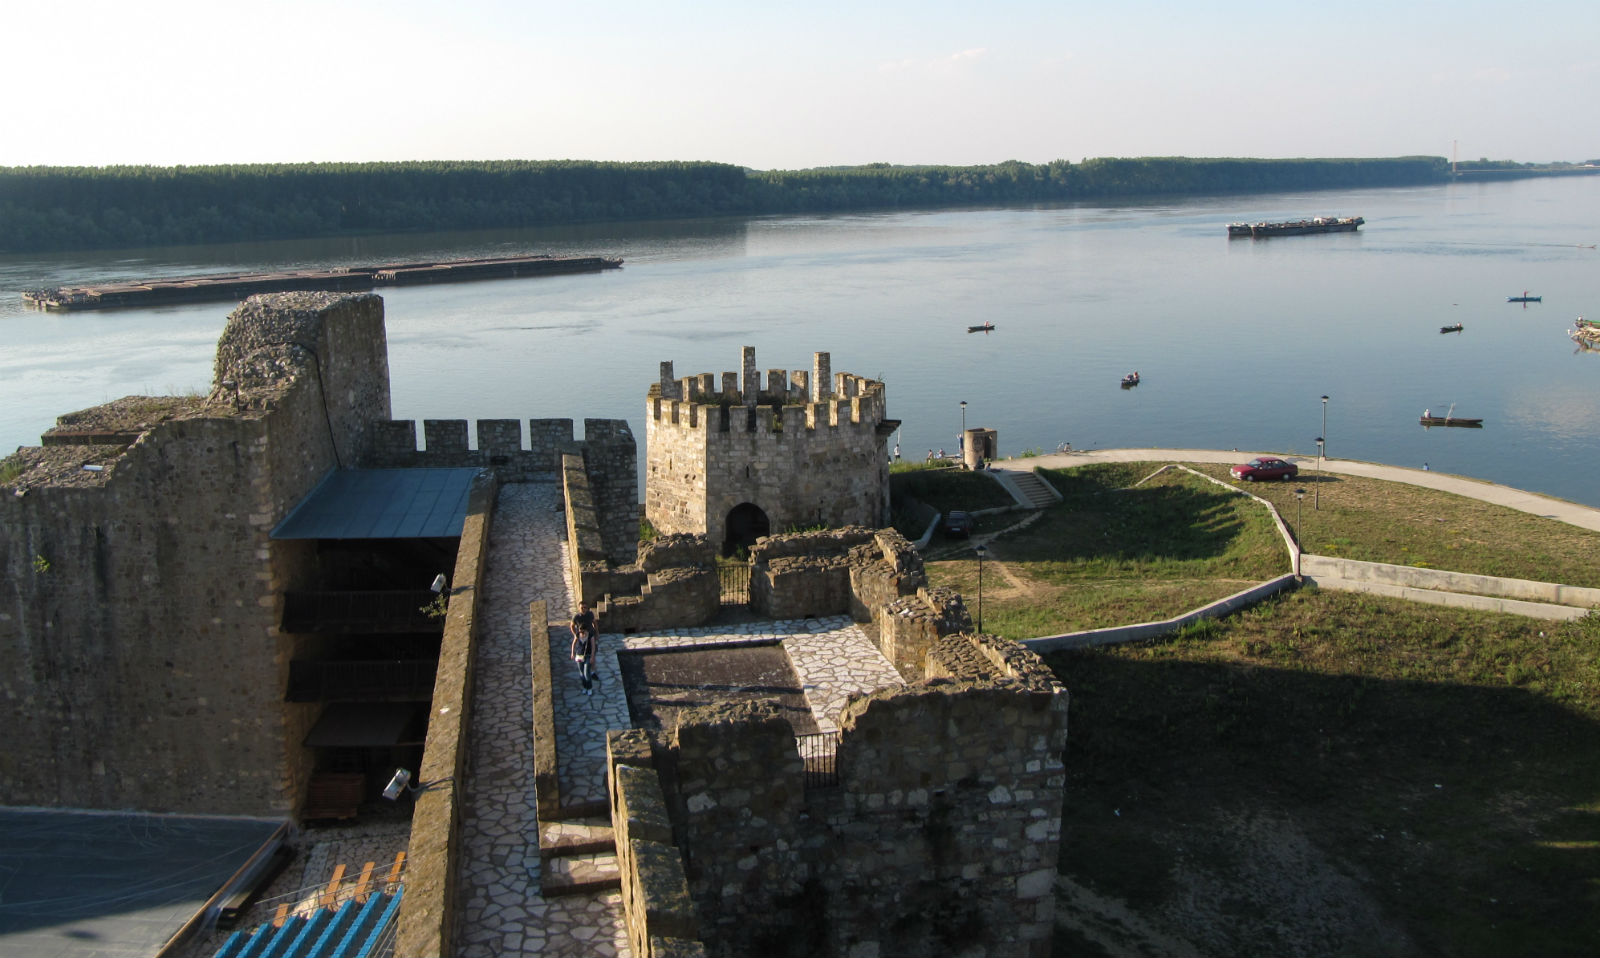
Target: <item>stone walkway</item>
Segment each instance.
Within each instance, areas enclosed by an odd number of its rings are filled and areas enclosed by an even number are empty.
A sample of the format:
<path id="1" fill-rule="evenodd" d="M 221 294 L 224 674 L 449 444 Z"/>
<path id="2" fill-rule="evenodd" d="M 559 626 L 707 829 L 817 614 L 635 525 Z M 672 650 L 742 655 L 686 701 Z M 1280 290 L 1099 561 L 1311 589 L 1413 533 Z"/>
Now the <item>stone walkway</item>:
<path id="1" fill-rule="evenodd" d="M 547 600 L 551 619 L 567 618 L 569 589 L 562 553 L 565 526 L 558 488 L 552 483 L 509 484 L 501 488 L 491 532 L 475 680 L 475 708 L 471 730 L 467 796 L 460 837 L 460 895 L 462 914 L 458 946 L 461 958 L 527 955 L 629 957 L 619 892 L 544 899 L 540 893 L 541 860 L 533 781 L 530 669 L 528 658 L 528 604 L 538 597 Z"/>
<path id="2" fill-rule="evenodd" d="M 509 484 L 501 489 L 491 532 L 475 680 L 475 712 L 469 738 L 469 770 L 461 837 L 462 930 L 458 942 L 462 958 L 504 955 L 571 955 L 630 956 L 618 892 L 543 898 L 540 893 L 539 827 L 533 783 L 528 603 L 541 598 L 547 601 L 560 788 L 563 806 L 608 802 L 605 755 L 606 731 L 632 726 L 617 660 L 620 650 L 676 648 L 715 644 L 779 642 L 785 650 L 821 731 L 837 731 L 837 718 L 848 697 L 905 682 L 849 616 L 703 627 L 634 635 L 602 634 L 595 694 L 584 695 L 570 652 L 571 577 L 563 557 L 565 526 L 558 487 L 553 483 Z"/>

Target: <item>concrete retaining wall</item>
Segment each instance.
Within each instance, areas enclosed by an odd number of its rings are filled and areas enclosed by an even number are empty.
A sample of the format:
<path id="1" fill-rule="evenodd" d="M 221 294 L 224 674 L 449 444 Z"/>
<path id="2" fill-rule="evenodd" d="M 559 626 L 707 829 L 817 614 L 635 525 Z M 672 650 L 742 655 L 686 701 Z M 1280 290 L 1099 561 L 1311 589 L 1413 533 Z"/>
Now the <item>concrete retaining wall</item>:
<path id="1" fill-rule="evenodd" d="M 1450 607 L 1479 611 L 1512 614 L 1551 620 L 1574 620 L 1588 614 L 1588 610 L 1572 606 L 1538 603 L 1500 597 L 1473 595 L 1461 593 L 1436 591 L 1380 582 L 1342 579 L 1330 576 L 1309 577 L 1305 579 L 1323 589 L 1360 592 Z"/>
<path id="2" fill-rule="evenodd" d="M 1525 602 L 1576 607 L 1584 610 L 1600 607 L 1600 589 L 1577 587 L 1560 584 L 1379 563 L 1307 554 L 1302 557 L 1301 574 L 1318 579 L 1341 580 L 1349 585 L 1371 583 L 1404 589 L 1467 593 L 1482 597 L 1501 597 Z"/>
<path id="3" fill-rule="evenodd" d="M 1259 602 L 1280 592 L 1297 587 L 1300 581 L 1294 574 L 1286 574 L 1229 596 L 1210 604 L 1171 619 L 1022 640 L 1021 644 L 1032 651 L 1039 653 L 1151 639 L 1172 633 L 1202 619 L 1219 618 Z"/>

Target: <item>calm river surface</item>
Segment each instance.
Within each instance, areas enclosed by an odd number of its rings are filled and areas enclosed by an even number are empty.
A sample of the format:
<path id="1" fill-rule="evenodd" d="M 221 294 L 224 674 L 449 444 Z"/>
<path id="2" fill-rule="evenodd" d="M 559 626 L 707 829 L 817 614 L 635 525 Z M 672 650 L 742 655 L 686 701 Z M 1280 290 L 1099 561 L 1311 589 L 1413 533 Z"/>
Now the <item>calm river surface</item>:
<path id="1" fill-rule="evenodd" d="M 385 297 L 396 418 L 575 418 L 628 418 L 642 446 L 644 394 L 665 359 L 682 375 L 738 369 L 740 346 L 756 346 L 758 367 L 810 368 L 812 351 L 830 351 L 834 370 L 884 378 L 907 458 L 955 446 L 965 399 L 968 425 L 997 428 L 1002 455 L 1056 447 L 1183 446 L 1314 454 L 1327 396 L 1327 454 L 1452 472 L 1600 505 L 1600 354 L 1577 352 L 1565 333 L 1578 315 L 1600 316 L 1600 176 L 1400 189 L 1254 195 L 1130 205 L 793 217 L 400 236 L 0 258 L 0 449 L 35 443 L 57 415 L 126 395 L 207 391 L 215 346 L 230 304 L 67 314 L 34 313 L 19 301 L 22 288 L 112 279 L 517 252 L 602 254 L 624 258 L 625 269 L 602 274 L 386 290 Z M 1227 221 L 1364 214 L 1368 225 L 1354 234 L 1229 241 Z M 1454 405 L 1457 415 L 1486 419 L 1483 430 L 1420 428 L 1418 414 Z M 1527 289 L 1545 299 L 1525 308 L 1505 301 Z M 1144 384 L 1122 391 L 1118 378 L 1136 369 Z M 995 333 L 968 335 L 967 325 L 995 322 Z M 1439 327 L 1459 321 L 1465 331 L 1441 336 Z"/>

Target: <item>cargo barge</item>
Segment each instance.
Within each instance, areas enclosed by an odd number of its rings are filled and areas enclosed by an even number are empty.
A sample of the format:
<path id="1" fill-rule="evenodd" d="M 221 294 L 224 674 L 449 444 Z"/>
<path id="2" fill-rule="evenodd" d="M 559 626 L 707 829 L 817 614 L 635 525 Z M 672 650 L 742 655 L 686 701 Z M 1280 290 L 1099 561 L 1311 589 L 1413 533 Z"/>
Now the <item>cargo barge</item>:
<path id="1" fill-rule="evenodd" d="M 241 300 L 253 294 L 294 290 L 335 291 L 365 291 L 381 287 L 590 272 L 620 268 L 623 260 L 598 257 L 556 257 L 539 255 L 429 262 L 389 263 L 379 265 L 318 270 L 223 274 L 30 290 L 21 294 L 27 303 L 41 309 L 55 311 L 142 307 L 219 300 Z"/>
<path id="2" fill-rule="evenodd" d="M 1316 217 L 1307 220 L 1272 223 L 1232 223 L 1227 226 L 1229 238 L 1244 237 L 1260 237 L 1355 231 L 1365 222 L 1363 216 L 1349 217 Z"/>

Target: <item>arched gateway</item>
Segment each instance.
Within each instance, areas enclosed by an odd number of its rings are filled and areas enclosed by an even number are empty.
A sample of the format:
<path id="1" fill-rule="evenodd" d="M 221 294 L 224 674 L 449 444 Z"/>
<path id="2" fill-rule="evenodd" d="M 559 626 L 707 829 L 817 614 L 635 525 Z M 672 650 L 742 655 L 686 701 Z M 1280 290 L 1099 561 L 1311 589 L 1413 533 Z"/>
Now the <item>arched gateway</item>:
<path id="1" fill-rule="evenodd" d="M 725 536 L 721 550 L 723 556 L 732 556 L 742 548 L 747 549 L 754 544 L 759 537 L 769 535 L 771 531 L 769 518 L 761 508 L 746 501 L 733 508 L 729 513 L 725 522 Z"/>

